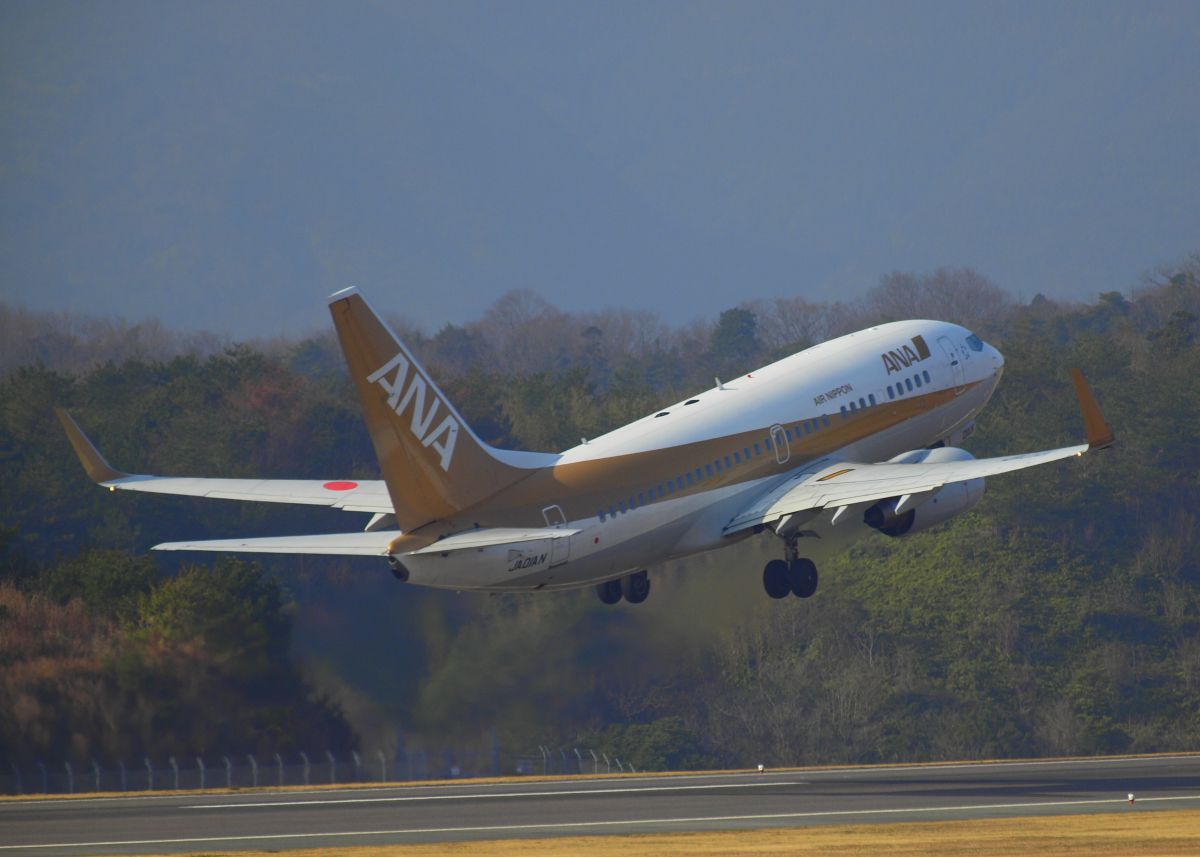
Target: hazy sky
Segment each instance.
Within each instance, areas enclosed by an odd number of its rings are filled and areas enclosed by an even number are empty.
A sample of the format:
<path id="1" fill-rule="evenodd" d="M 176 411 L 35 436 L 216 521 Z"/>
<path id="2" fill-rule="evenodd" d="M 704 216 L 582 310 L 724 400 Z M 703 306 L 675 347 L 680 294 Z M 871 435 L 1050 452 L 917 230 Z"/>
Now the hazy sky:
<path id="1" fill-rule="evenodd" d="M 358 284 L 378 307 L 432 327 L 473 318 L 508 289 L 530 288 L 567 310 L 619 305 L 657 310 L 674 321 L 712 315 L 747 298 L 800 295 L 819 300 L 856 296 L 889 271 L 972 265 L 1018 296 L 1079 297 L 1131 287 L 1145 270 L 1200 250 L 1200 3 L 863 3 L 586 3 L 4 2 L 0 11 L 0 298 L 23 306 L 120 315 L 246 335 L 298 332 L 327 324 L 323 297 L 344 285 Z"/>

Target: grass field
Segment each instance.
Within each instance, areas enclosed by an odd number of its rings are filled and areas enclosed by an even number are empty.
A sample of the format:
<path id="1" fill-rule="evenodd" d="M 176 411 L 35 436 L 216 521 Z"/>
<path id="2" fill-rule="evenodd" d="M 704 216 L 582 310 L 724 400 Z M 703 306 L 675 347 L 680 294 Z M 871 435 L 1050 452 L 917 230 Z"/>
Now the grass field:
<path id="1" fill-rule="evenodd" d="M 597 857 L 747 857 L 751 855 L 860 855 L 966 857 L 1179 857 L 1200 855 L 1200 811 L 1150 811 L 1134 809 L 1112 813 L 1028 818 L 878 825 L 826 826 L 729 832 L 476 841 L 463 843 L 376 847 L 349 847 L 287 851 L 288 857 L 460 857 L 464 855 L 493 855 L 499 857 L 564 857 L 581 854 Z M 278 851 L 222 852 L 221 857 L 265 857 Z"/>

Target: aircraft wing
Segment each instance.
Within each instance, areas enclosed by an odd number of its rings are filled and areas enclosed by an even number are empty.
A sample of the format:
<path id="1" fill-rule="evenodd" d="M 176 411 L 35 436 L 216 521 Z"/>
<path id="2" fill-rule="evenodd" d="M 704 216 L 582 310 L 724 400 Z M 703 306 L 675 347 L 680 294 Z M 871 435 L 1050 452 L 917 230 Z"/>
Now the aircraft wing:
<path id="1" fill-rule="evenodd" d="M 893 497 L 926 495 L 947 484 L 995 475 L 1084 454 L 1090 446 L 1084 444 L 1058 449 L 996 458 L 926 463 L 861 463 L 823 459 L 815 468 L 807 468 L 758 498 L 729 522 L 724 531 L 729 534 L 778 520 L 784 516 L 810 510 L 833 509 L 874 502 Z"/>
<path id="2" fill-rule="evenodd" d="M 913 463 L 864 463 L 832 459 L 822 459 L 812 463 L 760 496 L 731 519 L 724 531 L 727 535 L 777 521 L 789 515 L 813 510 L 840 509 L 894 497 L 901 498 L 901 508 L 909 501 L 919 501 L 944 485 L 1000 474 L 1081 455 L 1089 450 L 1111 446 L 1115 440 L 1081 373 L 1071 370 L 1084 420 L 1088 443 L 1056 449 L 995 458 Z"/>
<path id="3" fill-rule="evenodd" d="M 105 459 L 66 411 L 60 408 L 56 412 L 76 453 L 89 477 L 99 484 L 110 489 L 262 502 L 320 505 L 350 511 L 388 514 L 394 511 L 385 485 L 382 481 L 338 481 L 271 479 L 244 479 L 169 477 L 125 473 L 112 467 Z"/>

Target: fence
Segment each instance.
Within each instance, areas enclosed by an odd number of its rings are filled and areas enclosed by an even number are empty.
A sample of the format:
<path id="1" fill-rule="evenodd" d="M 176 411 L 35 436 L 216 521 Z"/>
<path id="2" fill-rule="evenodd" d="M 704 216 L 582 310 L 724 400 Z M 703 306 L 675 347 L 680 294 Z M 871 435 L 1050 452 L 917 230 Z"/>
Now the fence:
<path id="1" fill-rule="evenodd" d="M 507 754 L 494 747 L 490 750 L 399 751 L 390 757 L 381 750 L 366 753 L 296 752 L 257 757 L 252 754 L 226 754 L 203 756 L 172 756 L 162 759 L 121 760 L 105 765 L 94 759 L 84 766 L 72 761 L 11 763 L 6 770 L 0 769 L 0 794 L 111 792 L 303 786 L 466 778 L 508 775 L 544 776 L 635 772 L 633 766 L 605 753 L 588 749 L 539 746 L 536 753 Z"/>

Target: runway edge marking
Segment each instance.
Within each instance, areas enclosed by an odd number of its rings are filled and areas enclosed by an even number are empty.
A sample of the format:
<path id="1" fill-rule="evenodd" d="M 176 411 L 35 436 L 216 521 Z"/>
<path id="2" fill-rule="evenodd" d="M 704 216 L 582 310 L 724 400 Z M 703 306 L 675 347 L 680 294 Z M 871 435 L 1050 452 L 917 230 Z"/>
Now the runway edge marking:
<path id="1" fill-rule="evenodd" d="M 187 805 L 179 808 L 194 810 L 227 809 L 267 809 L 276 807 L 325 806 L 345 804 L 461 800 L 478 800 L 504 798 L 572 796 L 707 790 L 718 790 L 811 785 L 804 781 L 770 781 L 755 783 L 727 783 L 723 784 L 635 787 L 607 789 L 587 789 L 466 794 L 420 795 L 408 795 L 384 797 L 342 798 L 330 800 L 277 801 L 246 802 L 223 804 L 199 804 Z"/>

